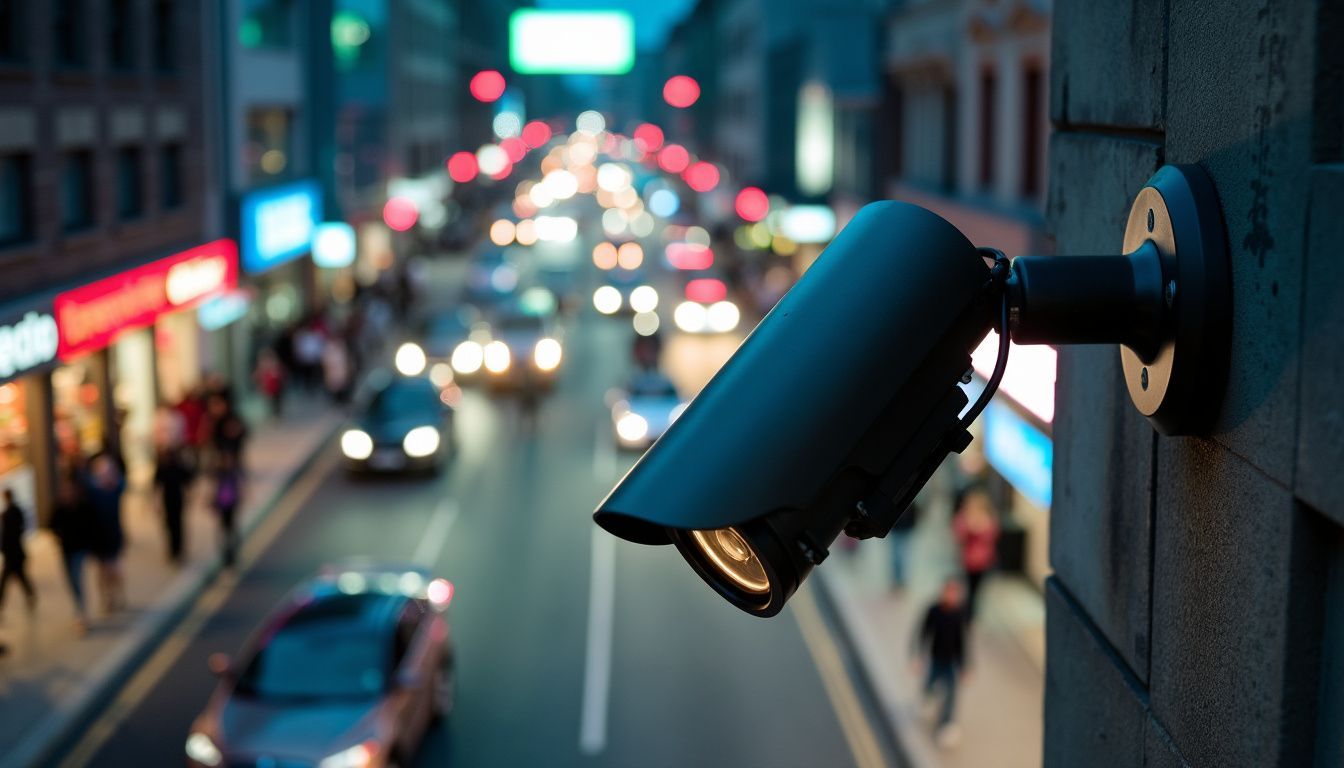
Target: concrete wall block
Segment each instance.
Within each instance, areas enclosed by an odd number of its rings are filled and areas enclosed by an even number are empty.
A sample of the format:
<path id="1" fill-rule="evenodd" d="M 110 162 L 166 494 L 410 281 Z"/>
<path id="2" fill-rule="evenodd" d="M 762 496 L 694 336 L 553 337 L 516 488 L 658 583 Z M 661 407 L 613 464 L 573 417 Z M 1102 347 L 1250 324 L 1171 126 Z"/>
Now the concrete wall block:
<path id="1" fill-rule="evenodd" d="M 1131 128 L 1161 130 L 1164 122 L 1165 36 L 1163 0 L 1132 0 L 1126 3 L 1085 0 L 1058 0 L 1053 4 L 1050 116 L 1057 126 L 1080 125 L 1102 125 Z"/>
<path id="2" fill-rule="evenodd" d="M 1301 391 L 1297 453 L 1296 492 L 1305 501 L 1340 524 L 1344 526 L 1344 483 L 1340 483 L 1339 468 L 1344 465 L 1344 391 L 1340 387 L 1344 373 L 1344 277 L 1339 268 L 1339 244 L 1344 242 L 1344 218 L 1339 215 L 1340 200 L 1344 200 L 1344 167 L 1331 166 L 1319 169 L 1312 175 L 1304 298 Z"/>
<path id="3" fill-rule="evenodd" d="M 1053 432 L 1055 441 L 1054 503 L 1051 517 L 1050 558 L 1054 570 L 1135 675 L 1146 682 L 1148 674 L 1150 595 L 1151 488 L 1154 431 L 1131 405 L 1124 386 L 1117 348 L 1104 346 L 1061 348 L 1057 380 L 1057 410 Z M 1119 251 L 1132 195 L 1160 165 L 1160 147 L 1154 143 L 1087 134 L 1064 133 L 1054 136 L 1050 213 L 1058 253 L 1091 254 Z M 1103 460 L 1097 460 L 1098 445 L 1111 447 Z"/>
<path id="4" fill-rule="evenodd" d="M 1288 753 L 1311 746 L 1291 737 L 1298 729 L 1311 726 L 1309 718 L 1285 716 L 1290 631 L 1310 633 L 1309 627 L 1289 628 L 1290 576 L 1297 565 L 1292 550 L 1295 505 L 1288 490 L 1215 441 L 1189 438 L 1159 440 L 1155 518 L 1151 669 L 1149 686 L 1153 715 L 1166 726 L 1179 750 L 1197 763 L 1211 765 L 1296 765 Z"/>
<path id="5" fill-rule="evenodd" d="M 1312 124 L 1313 34 L 1313 4 L 1304 0 L 1272 4 L 1235 0 L 1215 13 L 1195 2 L 1172 2 L 1169 26 L 1167 144 L 1168 163 L 1199 163 L 1212 175 L 1221 200 L 1231 254 L 1233 287 L 1233 341 L 1231 373 L 1217 430 L 1219 440 L 1282 484 L 1291 485 L 1297 416 L 1299 327 Z"/>
<path id="6" fill-rule="evenodd" d="M 1058 580 L 1053 577 L 1046 582 L 1047 650 L 1045 704 L 1044 768 L 1061 768 L 1086 765 L 1092 768 L 1137 768 L 1143 765 L 1145 711 L 1140 689 L 1127 679 L 1121 662 L 1089 625 L 1088 619 L 1066 593 Z"/>

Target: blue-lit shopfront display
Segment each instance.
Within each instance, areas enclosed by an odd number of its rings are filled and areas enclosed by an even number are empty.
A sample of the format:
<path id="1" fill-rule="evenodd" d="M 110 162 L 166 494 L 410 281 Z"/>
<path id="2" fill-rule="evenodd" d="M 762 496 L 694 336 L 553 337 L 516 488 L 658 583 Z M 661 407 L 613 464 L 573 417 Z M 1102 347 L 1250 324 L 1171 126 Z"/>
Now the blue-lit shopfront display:
<path id="1" fill-rule="evenodd" d="M 240 207 L 240 236 L 241 260 L 244 271 L 254 274 L 261 273 L 294 259 L 310 251 L 318 224 L 321 220 L 323 207 L 320 185 L 314 180 L 304 180 L 252 192 L 243 197 Z"/>
<path id="2" fill-rule="evenodd" d="M 1013 411 L 1009 406 L 993 401 L 984 413 L 984 452 L 986 458 L 999 474 L 1031 501 L 1045 509 L 1050 508 L 1052 497 L 1053 446 L 1050 438 Z"/>

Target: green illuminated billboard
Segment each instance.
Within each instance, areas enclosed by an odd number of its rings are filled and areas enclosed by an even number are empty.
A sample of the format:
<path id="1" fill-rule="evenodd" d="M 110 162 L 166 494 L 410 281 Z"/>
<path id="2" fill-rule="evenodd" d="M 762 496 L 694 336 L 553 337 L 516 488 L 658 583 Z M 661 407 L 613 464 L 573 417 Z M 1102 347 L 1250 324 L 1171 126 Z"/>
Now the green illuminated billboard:
<path id="1" fill-rule="evenodd" d="M 510 17 L 510 61 L 513 71 L 522 74 L 585 74 L 618 75 L 628 73 L 634 64 L 634 20 L 628 13 L 620 11 L 561 11 L 528 9 L 515 11 Z"/>

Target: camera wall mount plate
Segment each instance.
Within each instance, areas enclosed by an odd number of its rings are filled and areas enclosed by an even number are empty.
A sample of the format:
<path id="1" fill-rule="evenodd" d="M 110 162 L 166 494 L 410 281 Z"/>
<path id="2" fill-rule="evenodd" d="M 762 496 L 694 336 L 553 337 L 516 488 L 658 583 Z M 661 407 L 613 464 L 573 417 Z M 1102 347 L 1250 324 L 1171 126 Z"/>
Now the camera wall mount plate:
<path id="1" fill-rule="evenodd" d="M 1123 253 L 1133 254 L 1151 242 L 1159 254 L 1162 274 L 1163 338 L 1155 354 L 1144 357 L 1128 346 L 1120 346 L 1121 361 L 1128 390 L 1134 404 L 1163 435 L 1202 434 L 1210 429 L 1220 406 L 1227 378 L 1230 349 L 1231 290 L 1229 257 L 1221 208 L 1214 185 L 1199 165 L 1171 165 L 1162 167 L 1136 195 L 1124 234 Z"/>

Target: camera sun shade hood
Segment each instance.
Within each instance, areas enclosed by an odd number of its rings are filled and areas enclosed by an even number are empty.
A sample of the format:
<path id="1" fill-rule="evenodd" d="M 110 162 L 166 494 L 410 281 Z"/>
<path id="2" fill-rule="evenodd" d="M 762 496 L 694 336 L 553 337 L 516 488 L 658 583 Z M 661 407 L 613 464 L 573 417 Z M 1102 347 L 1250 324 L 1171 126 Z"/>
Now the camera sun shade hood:
<path id="1" fill-rule="evenodd" d="M 990 271 L 983 256 L 956 228 L 932 212 L 910 204 L 885 200 L 863 207 L 683 413 L 600 505 L 593 519 L 608 532 L 639 544 L 670 544 L 670 529 L 700 530 L 739 525 L 779 510 L 804 509 L 823 502 L 834 483 L 852 483 L 856 468 L 874 489 L 892 458 L 916 437 L 894 426 L 887 414 L 913 409 L 930 409 L 943 402 L 970 364 L 969 355 L 993 324 L 1000 300 L 985 293 Z"/>

